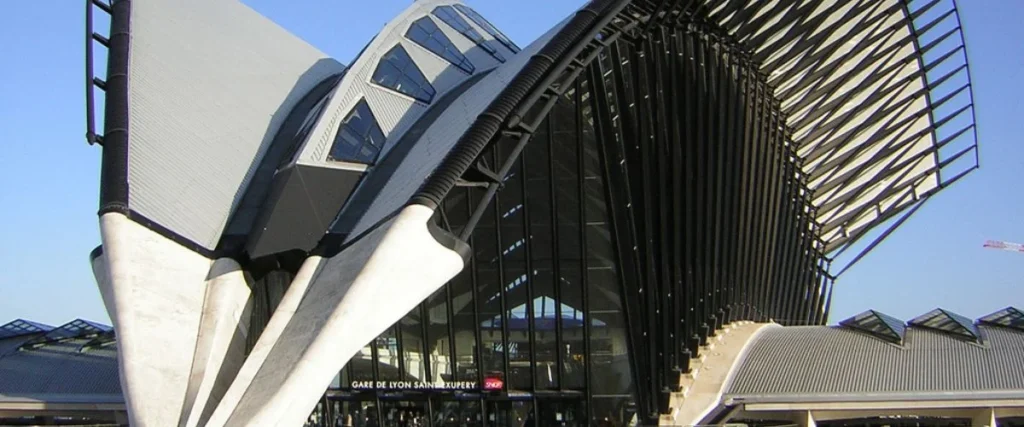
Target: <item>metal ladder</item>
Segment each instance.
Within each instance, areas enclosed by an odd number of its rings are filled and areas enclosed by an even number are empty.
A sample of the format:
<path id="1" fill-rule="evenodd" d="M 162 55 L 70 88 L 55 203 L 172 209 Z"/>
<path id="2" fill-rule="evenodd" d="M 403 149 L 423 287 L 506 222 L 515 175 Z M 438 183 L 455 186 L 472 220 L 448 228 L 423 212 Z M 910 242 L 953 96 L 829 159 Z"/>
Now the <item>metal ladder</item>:
<path id="1" fill-rule="evenodd" d="M 85 0 L 86 32 L 85 48 L 86 70 L 86 139 L 89 144 L 103 144 L 103 135 L 96 133 L 95 113 L 96 109 L 95 100 L 95 89 L 106 90 L 106 82 L 94 74 L 94 49 L 96 44 L 105 49 L 109 49 L 110 43 L 108 37 L 94 31 L 94 13 L 105 13 L 108 17 L 112 17 L 112 8 L 110 4 L 100 0 Z"/>

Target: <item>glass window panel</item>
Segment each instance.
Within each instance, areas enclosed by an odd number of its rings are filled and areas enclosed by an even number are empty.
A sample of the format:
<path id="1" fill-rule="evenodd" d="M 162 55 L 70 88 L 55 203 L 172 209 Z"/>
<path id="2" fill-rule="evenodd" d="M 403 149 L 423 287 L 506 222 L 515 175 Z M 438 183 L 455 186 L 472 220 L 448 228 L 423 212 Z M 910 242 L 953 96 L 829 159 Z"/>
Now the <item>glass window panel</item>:
<path id="1" fill-rule="evenodd" d="M 445 59 L 458 67 L 468 73 L 473 73 L 475 69 L 466 59 L 462 53 L 448 38 L 433 21 L 430 17 L 424 17 L 412 23 L 406 34 L 406 37 L 437 55 Z"/>
<path id="2" fill-rule="evenodd" d="M 421 320 L 420 307 L 418 306 L 400 320 L 403 366 L 405 370 L 406 380 L 413 381 L 426 381 L 425 369 L 423 330 Z"/>
<path id="3" fill-rule="evenodd" d="M 372 342 L 364 346 L 348 363 L 344 369 L 348 370 L 352 382 L 370 382 L 375 381 L 373 369 L 372 350 Z"/>
<path id="4" fill-rule="evenodd" d="M 501 288 L 498 264 L 499 244 L 497 236 L 495 203 L 491 203 L 486 208 L 477 227 L 470 240 L 470 244 L 474 251 L 474 263 L 477 275 L 478 297 L 476 302 L 481 324 L 481 369 L 484 376 L 506 378 L 504 370 L 504 358 L 506 353 L 504 347 L 504 336 L 502 327 L 501 296 Z"/>
<path id="5" fill-rule="evenodd" d="M 381 86 L 398 91 L 425 103 L 429 103 L 432 99 L 434 94 L 433 88 L 402 46 L 398 44 L 383 55 L 372 77 L 372 81 Z"/>
<path id="6" fill-rule="evenodd" d="M 905 325 L 900 321 L 892 317 L 873 310 L 870 310 L 844 320 L 839 323 L 840 325 L 863 331 L 883 339 L 897 343 L 902 343 L 905 333 Z"/>
<path id="7" fill-rule="evenodd" d="M 489 33 L 514 53 L 518 53 L 520 48 L 481 15 L 471 8 L 462 4 L 455 4 L 454 6 L 486 31 Z"/>
<path id="8" fill-rule="evenodd" d="M 451 348 L 449 344 L 447 292 L 447 287 L 443 287 L 426 300 L 425 307 L 427 313 L 428 331 L 426 346 L 430 364 L 431 382 L 440 383 L 450 382 L 454 380 L 452 368 Z"/>
<path id="9" fill-rule="evenodd" d="M 1007 307 L 1007 308 L 985 316 L 979 319 L 979 322 L 985 324 L 1003 326 L 1017 329 L 1024 330 L 1024 312 L 1013 307 Z"/>
<path id="10" fill-rule="evenodd" d="M 464 19 L 451 6 L 443 5 L 435 8 L 432 13 L 448 25 L 468 38 L 500 62 L 505 62 L 505 58 L 497 52 L 497 50 L 493 47 Z"/>
<path id="11" fill-rule="evenodd" d="M 633 419 L 636 409 L 632 397 L 628 396 L 618 396 L 614 397 L 596 397 L 592 398 L 591 419 L 590 425 L 595 426 L 625 426 L 629 425 Z"/>
<path id="12" fill-rule="evenodd" d="M 963 316 L 941 309 L 937 309 L 909 321 L 908 324 L 937 330 L 957 335 L 979 342 L 981 338 L 980 333 L 972 320 Z"/>
<path id="13" fill-rule="evenodd" d="M 472 276 L 468 274 L 460 274 L 449 283 L 452 295 L 453 326 L 455 338 L 455 364 L 457 381 L 470 381 L 475 383 L 479 380 L 476 360 L 476 331 L 479 326 L 476 322 L 473 310 L 474 301 L 472 297 Z"/>
<path id="14" fill-rule="evenodd" d="M 565 389 L 583 389 L 585 382 L 585 364 L 589 360 L 586 353 L 585 332 L 585 323 L 586 317 L 583 312 L 581 264 L 577 261 L 562 260 L 560 264 L 561 280 L 560 288 L 562 300 L 562 332 L 564 349 L 562 381 Z M 571 311 L 566 309 L 566 307 L 572 307 Z"/>
<path id="15" fill-rule="evenodd" d="M 385 137 L 365 99 L 361 99 L 343 121 L 328 155 L 328 160 L 337 161 L 344 161 L 371 164 L 376 162 L 380 149 L 384 144 Z"/>
<path id="16" fill-rule="evenodd" d="M 398 341 L 393 327 L 388 329 L 374 340 L 378 361 L 377 369 L 380 381 L 397 381 L 401 379 L 399 372 L 399 361 L 400 355 L 398 349 Z"/>

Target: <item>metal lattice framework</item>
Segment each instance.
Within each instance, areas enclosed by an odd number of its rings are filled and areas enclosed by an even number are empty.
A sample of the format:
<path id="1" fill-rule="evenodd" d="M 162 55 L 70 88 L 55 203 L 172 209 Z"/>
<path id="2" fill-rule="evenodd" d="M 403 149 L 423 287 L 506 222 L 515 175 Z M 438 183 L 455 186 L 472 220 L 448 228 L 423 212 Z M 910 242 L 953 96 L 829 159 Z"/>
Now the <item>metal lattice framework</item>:
<path id="1" fill-rule="evenodd" d="M 915 212 L 929 197 L 977 167 L 977 149 L 966 57 L 955 6 L 950 2 L 858 1 L 845 3 L 713 1 L 638 2 L 606 1 L 585 6 L 526 68 L 478 120 L 413 202 L 435 206 L 472 200 L 477 206 L 464 222 L 440 218 L 464 239 L 480 241 L 474 232 L 484 213 L 499 196 L 511 175 L 530 172 L 521 156 L 534 136 L 558 116 L 556 105 L 574 100 L 597 135 L 596 153 L 580 146 L 580 156 L 596 156 L 608 213 L 607 234 L 615 249 L 614 258 L 629 335 L 636 392 L 641 414 L 656 415 L 692 356 L 722 322 L 742 318 L 796 324 L 822 324 L 827 318 L 832 282 L 830 254 L 840 254 L 879 225 L 898 217 L 848 267 Z M 526 219 L 526 240 L 535 237 Z M 587 180 L 591 173 L 584 168 L 578 177 Z M 526 252 L 540 250 L 528 241 Z"/>

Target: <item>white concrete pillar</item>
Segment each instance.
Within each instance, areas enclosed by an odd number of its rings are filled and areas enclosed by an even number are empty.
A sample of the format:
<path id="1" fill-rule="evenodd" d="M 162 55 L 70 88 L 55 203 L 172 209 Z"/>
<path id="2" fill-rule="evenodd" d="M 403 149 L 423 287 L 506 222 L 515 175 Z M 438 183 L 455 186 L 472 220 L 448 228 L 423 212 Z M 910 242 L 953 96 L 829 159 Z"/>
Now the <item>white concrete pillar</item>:
<path id="1" fill-rule="evenodd" d="M 971 423 L 972 427 L 997 427 L 997 424 L 995 412 L 993 408 L 986 408 L 978 411 L 972 418 Z"/>
<path id="2" fill-rule="evenodd" d="M 177 426 L 182 411 L 191 370 L 205 295 L 206 280 L 211 264 L 211 260 L 117 213 L 108 213 L 99 217 L 103 254 L 94 261 L 94 273 L 108 312 L 114 324 L 118 340 L 120 379 L 130 424 L 134 426 Z"/>
<path id="3" fill-rule="evenodd" d="M 205 425 L 211 427 L 224 426 L 230 416 L 281 336 L 285 328 L 291 320 L 322 261 L 322 257 L 314 256 L 306 259 L 294 278 L 288 289 L 232 383 L 219 402 Z"/>
<path id="4" fill-rule="evenodd" d="M 204 424 L 234 379 L 244 361 L 252 304 L 249 280 L 239 264 L 231 259 L 223 258 L 215 261 L 209 274 L 206 297 L 188 391 L 179 425 L 183 427 L 193 427 Z"/>
<path id="5" fill-rule="evenodd" d="M 816 427 L 816 422 L 812 412 L 810 411 L 800 411 L 797 415 L 796 423 L 801 427 Z"/>
<path id="6" fill-rule="evenodd" d="M 460 254 L 437 242 L 426 226 L 435 211 L 423 206 L 416 205 L 404 208 L 396 217 L 360 239 L 340 253 L 324 262 L 294 314 L 229 418 L 226 426 L 289 426 L 302 424 L 336 373 L 369 342 L 401 318 L 463 269 L 464 262 Z"/>

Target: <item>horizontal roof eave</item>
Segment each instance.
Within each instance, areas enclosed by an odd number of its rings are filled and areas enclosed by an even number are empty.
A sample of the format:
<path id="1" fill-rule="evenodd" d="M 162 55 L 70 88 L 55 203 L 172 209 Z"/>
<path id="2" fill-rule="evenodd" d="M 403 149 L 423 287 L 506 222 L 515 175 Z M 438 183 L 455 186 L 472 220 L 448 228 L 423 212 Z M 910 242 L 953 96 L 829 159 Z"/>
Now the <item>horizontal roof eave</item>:
<path id="1" fill-rule="evenodd" d="M 29 393 L 7 394 L 0 393 L 0 405 L 16 403 L 24 403 L 28 404 L 35 403 L 50 405 L 53 404 L 64 404 L 121 405 L 125 404 L 122 394 L 87 394 L 65 393 Z"/>
<path id="2" fill-rule="evenodd" d="M 1024 403 L 1024 390 L 954 390 L 950 391 L 936 391 L 861 393 L 822 393 L 746 394 L 729 394 L 723 395 L 722 402 L 727 405 L 744 404 L 779 403 L 786 404 L 815 403 L 836 403 L 855 402 L 860 403 L 933 402 L 1018 400 Z"/>

